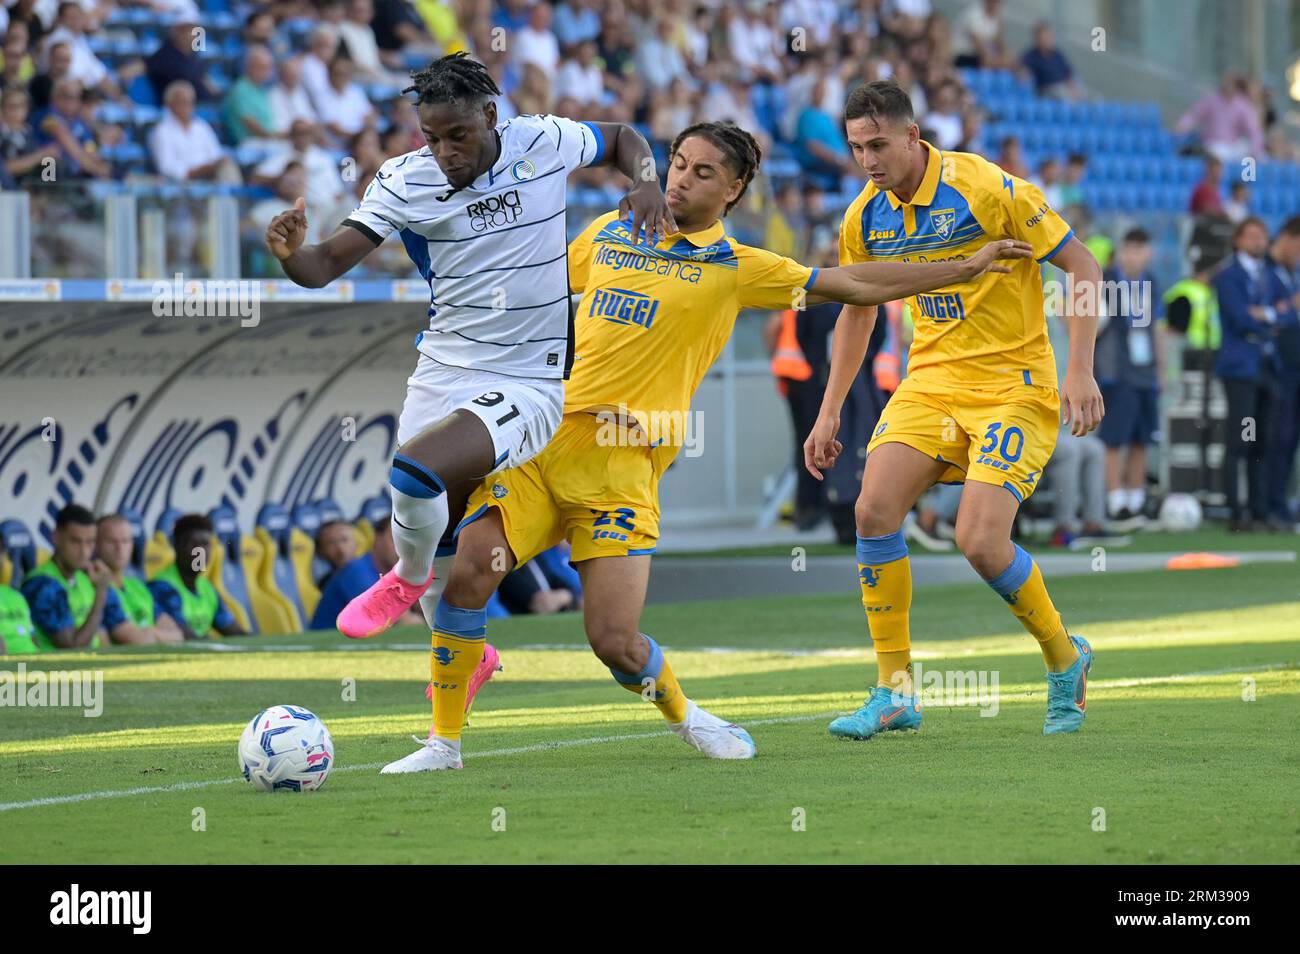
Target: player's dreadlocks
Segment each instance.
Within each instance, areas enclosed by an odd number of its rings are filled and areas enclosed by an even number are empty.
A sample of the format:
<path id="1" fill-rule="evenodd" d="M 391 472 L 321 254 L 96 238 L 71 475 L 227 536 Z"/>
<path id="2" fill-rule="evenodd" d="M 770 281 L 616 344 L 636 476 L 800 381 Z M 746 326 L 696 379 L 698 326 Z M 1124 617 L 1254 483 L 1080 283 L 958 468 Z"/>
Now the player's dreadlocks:
<path id="1" fill-rule="evenodd" d="M 739 202 L 760 166 L 762 154 L 760 146 L 749 133 L 734 123 L 727 121 L 697 123 L 686 128 L 673 141 L 670 151 L 670 159 L 675 156 L 680 146 L 687 138 L 698 137 L 704 138 L 723 152 L 726 162 L 742 181 L 742 188 L 736 199 L 727 205 L 724 216 Z"/>
<path id="2" fill-rule="evenodd" d="M 501 92 L 488 70 L 482 63 L 469 58 L 467 52 L 461 51 L 434 60 L 424 69 L 410 72 L 414 84 L 404 89 L 403 93 L 415 92 L 417 103 L 480 102 L 488 97 L 499 96 Z"/>

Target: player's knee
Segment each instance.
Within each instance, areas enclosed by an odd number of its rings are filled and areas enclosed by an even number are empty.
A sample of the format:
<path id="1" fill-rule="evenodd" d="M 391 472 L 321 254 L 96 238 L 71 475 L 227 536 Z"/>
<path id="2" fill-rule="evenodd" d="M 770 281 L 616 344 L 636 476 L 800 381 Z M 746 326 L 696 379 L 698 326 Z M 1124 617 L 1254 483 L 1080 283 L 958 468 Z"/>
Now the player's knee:
<path id="1" fill-rule="evenodd" d="M 1006 558 L 1007 540 L 985 530 L 973 523 L 963 524 L 959 523 L 956 529 L 956 544 L 974 570 L 982 577 L 986 579 L 994 577 L 1006 569 Z"/>
<path id="2" fill-rule="evenodd" d="M 633 671 L 637 668 L 631 655 L 638 635 L 635 629 L 608 620 L 590 619 L 586 624 L 588 641 L 594 653 L 605 666 L 621 671 Z"/>
<path id="3" fill-rule="evenodd" d="M 901 525 L 903 515 L 897 514 L 897 508 L 880 500 L 860 495 L 855 505 L 855 518 L 858 535 L 866 537 L 881 536 L 897 532 Z"/>
<path id="4" fill-rule="evenodd" d="M 456 558 L 451 575 L 444 590 L 444 596 L 456 606 L 477 607 L 485 605 L 502 580 L 514 565 L 508 547 L 500 541 L 463 535 L 458 542 Z"/>

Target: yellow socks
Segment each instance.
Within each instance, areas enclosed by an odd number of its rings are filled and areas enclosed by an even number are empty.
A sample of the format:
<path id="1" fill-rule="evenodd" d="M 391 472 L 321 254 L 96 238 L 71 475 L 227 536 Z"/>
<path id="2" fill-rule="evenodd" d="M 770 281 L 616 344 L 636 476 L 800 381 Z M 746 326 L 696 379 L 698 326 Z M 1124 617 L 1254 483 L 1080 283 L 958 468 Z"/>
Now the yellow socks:
<path id="1" fill-rule="evenodd" d="M 1025 629 L 1038 641 L 1049 671 L 1058 672 L 1068 668 L 1077 658 L 1077 649 L 1070 643 L 1060 616 L 1048 594 L 1038 566 L 1024 549 L 1014 544 L 1014 555 L 1011 565 L 997 577 L 987 582 L 1008 604 Z"/>
<path id="2" fill-rule="evenodd" d="M 910 565 L 906 543 L 901 530 L 889 535 L 857 538 L 857 556 L 863 603 L 878 662 L 878 685 L 893 689 L 904 695 L 912 695 L 910 672 L 910 632 L 909 625 L 912 584 Z"/>
<path id="3" fill-rule="evenodd" d="M 464 609 L 453 606 L 443 600 L 438 605 L 435 614 L 435 627 L 432 633 L 431 677 L 433 684 L 433 709 L 434 735 L 441 739 L 458 742 L 460 738 L 469 681 L 483 657 L 486 637 L 486 609 Z"/>
<path id="4" fill-rule="evenodd" d="M 649 658 L 645 666 L 639 673 L 630 674 L 610 669 L 611 675 L 622 686 L 632 692 L 649 697 L 646 692 L 652 680 L 654 687 L 653 703 L 670 723 L 679 723 L 685 720 L 689 701 L 682 691 L 677 679 L 657 642 L 647 634 L 642 633 L 650 648 Z"/>

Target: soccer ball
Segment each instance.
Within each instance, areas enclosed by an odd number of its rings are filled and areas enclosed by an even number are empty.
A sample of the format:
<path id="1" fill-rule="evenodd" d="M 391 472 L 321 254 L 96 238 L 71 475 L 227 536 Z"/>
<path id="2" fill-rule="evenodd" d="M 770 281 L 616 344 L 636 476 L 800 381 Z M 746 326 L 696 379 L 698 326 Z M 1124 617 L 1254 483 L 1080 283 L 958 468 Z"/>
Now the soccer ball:
<path id="1" fill-rule="evenodd" d="M 1184 493 L 1173 493 L 1164 498 L 1159 511 L 1159 521 L 1164 529 L 1178 532 L 1195 530 L 1200 526 L 1202 518 L 1202 510 L 1198 501 L 1194 496 Z"/>
<path id="2" fill-rule="evenodd" d="M 265 709 L 252 719 L 243 732 L 238 747 L 238 758 L 243 777 L 259 791 L 280 791 L 309 792 L 324 786 L 334 759 L 334 751 L 331 736 L 323 722 L 307 709 L 298 706 L 280 705 Z"/>

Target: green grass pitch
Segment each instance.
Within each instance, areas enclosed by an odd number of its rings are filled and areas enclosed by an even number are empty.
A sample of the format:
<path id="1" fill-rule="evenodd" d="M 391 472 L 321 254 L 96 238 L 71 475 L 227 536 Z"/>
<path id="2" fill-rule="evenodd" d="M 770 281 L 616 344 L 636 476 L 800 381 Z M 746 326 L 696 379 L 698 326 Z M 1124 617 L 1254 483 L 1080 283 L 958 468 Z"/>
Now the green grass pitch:
<path id="1" fill-rule="evenodd" d="M 972 707 L 929 706 L 923 730 L 851 744 L 827 736 L 826 721 L 856 705 L 876 674 L 850 566 L 843 595 L 652 606 L 643 625 L 664 643 L 687 692 L 705 707 L 749 726 L 761 752 L 751 763 L 709 761 L 665 732 L 655 710 L 616 686 L 582 643 L 576 616 L 500 621 L 489 628 L 507 669 L 482 691 L 466 733 L 466 768 L 459 772 L 381 778 L 376 766 L 412 751 L 409 735 L 426 731 L 427 633 L 407 629 L 358 646 L 330 633 L 196 647 L 28 658 L 28 668 L 104 670 L 105 704 L 99 719 L 71 709 L 0 708 L 0 863 L 212 862 L 327 863 L 601 862 L 1214 863 L 1295 862 L 1300 856 L 1300 668 L 1300 572 L 1286 564 L 1179 573 L 1103 573 L 1048 582 L 1072 629 L 1090 638 L 1096 650 L 1085 728 L 1075 736 L 1042 737 L 1045 687 L 1038 649 L 993 594 L 978 584 L 919 590 L 913 605 L 914 650 L 925 667 L 999 672 L 1001 708 L 991 719 Z M 257 795 L 236 774 L 235 744 L 242 727 L 260 708 L 277 702 L 308 706 L 327 722 L 336 744 L 335 768 L 322 792 Z"/>

